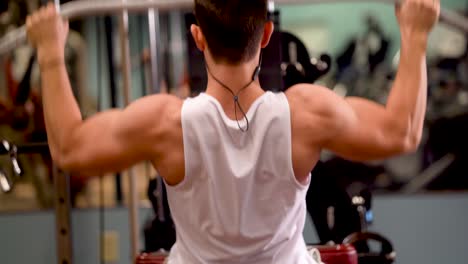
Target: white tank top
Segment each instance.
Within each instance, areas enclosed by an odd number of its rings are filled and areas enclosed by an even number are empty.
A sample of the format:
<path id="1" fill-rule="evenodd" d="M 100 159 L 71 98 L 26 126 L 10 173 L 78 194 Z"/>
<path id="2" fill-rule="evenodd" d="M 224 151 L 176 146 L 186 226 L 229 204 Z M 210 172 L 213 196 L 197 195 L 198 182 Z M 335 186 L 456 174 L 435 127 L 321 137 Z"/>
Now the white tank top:
<path id="1" fill-rule="evenodd" d="M 176 227 L 177 239 L 169 258 L 169 264 L 286 264 L 308 264 L 315 263 L 308 253 L 303 236 L 306 213 L 305 197 L 309 183 L 304 185 L 298 182 L 294 176 L 292 163 L 290 110 L 286 96 L 282 93 L 267 92 L 256 100 L 246 114 L 250 122 L 249 130 L 245 133 L 240 130 L 236 121 L 228 118 L 217 100 L 209 95 L 204 93 L 195 98 L 188 99 L 184 102 L 182 110 L 182 120 L 185 166 L 186 171 L 184 181 L 175 187 L 167 186 L 169 203 Z"/>

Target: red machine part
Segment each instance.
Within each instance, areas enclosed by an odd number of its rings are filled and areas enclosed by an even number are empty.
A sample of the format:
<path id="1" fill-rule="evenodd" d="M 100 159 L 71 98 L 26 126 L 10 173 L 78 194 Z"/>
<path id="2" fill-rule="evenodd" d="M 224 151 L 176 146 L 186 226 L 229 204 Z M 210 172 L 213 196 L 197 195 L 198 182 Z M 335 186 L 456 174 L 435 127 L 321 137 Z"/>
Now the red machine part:
<path id="1" fill-rule="evenodd" d="M 333 246 L 313 246 L 319 250 L 321 257 L 323 263 L 328 264 L 358 264 L 358 257 L 357 253 L 355 249 L 352 245 L 337 245 Z M 136 264 L 163 264 L 168 254 L 157 253 L 159 254 L 149 254 L 145 253 L 137 257 Z"/>

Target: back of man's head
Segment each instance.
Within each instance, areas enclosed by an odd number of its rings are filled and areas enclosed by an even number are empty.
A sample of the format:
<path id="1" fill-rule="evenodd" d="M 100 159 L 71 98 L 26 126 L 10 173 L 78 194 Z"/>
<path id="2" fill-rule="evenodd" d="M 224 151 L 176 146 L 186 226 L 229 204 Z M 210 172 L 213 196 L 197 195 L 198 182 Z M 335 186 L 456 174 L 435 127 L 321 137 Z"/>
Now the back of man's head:
<path id="1" fill-rule="evenodd" d="M 212 56 L 216 63 L 239 64 L 251 60 L 256 55 L 263 35 L 264 26 L 267 19 L 267 0 L 195 0 L 195 14 L 200 27 L 206 40 L 208 48 Z"/>

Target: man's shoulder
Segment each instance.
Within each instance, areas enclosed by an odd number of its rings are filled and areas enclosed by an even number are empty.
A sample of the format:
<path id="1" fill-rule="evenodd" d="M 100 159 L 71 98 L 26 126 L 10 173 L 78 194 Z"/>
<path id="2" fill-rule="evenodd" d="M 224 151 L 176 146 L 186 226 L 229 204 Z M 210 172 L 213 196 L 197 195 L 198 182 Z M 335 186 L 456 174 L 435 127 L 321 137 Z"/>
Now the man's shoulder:
<path id="1" fill-rule="evenodd" d="M 292 111 L 299 111 L 316 112 L 320 113 L 325 114 L 329 111 L 333 111 L 333 103 L 337 95 L 331 90 L 325 87 L 317 85 L 311 84 L 300 84 L 293 86 L 286 91 L 285 94 L 290 104 Z"/>
<path id="2" fill-rule="evenodd" d="M 340 125 L 343 107 L 341 107 L 344 100 L 333 91 L 325 87 L 316 85 L 301 84 L 291 87 L 286 93 L 290 105 L 291 113 L 291 120 L 294 128 L 306 131 L 305 136 L 309 137 L 312 132 L 318 141 L 328 138 L 328 136 L 331 132 L 336 130 Z"/>
<path id="3" fill-rule="evenodd" d="M 137 112 L 140 119 L 145 122 L 156 123 L 163 124 L 161 123 L 166 122 L 173 120 L 180 120 L 181 111 L 183 103 L 183 100 L 175 96 L 167 94 L 158 94 L 156 95 L 151 95 L 143 97 L 132 103 L 133 104 L 129 106 L 134 109 L 133 112 Z"/>
<path id="4" fill-rule="evenodd" d="M 182 108 L 183 102 L 183 100 L 176 96 L 168 94 L 155 94 L 157 95 L 152 95 L 144 97 L 140 100 L 141 104 L 144 104 L 146 108 L 150 111 L 154 111 L 159 112 L 167 110 L 171 110 L 171 111 Z"/>

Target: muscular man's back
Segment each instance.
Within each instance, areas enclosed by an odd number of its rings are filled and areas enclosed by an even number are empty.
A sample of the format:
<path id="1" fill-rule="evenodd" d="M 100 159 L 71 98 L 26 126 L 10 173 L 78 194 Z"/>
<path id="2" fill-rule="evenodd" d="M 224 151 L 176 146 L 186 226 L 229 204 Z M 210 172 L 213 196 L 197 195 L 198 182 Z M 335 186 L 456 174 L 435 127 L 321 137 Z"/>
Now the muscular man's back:
<path id="1" fill-rule="evenodd" d="M 384 106 L 375 103 L 361 98 L 342 98 L 327 88 L 315 85 L 301 84 L 290 88 L 285 93 L 289 103 L 291 118 L 291 133 L 292 159 L 295 176 L 299 182 L 304 182 L 318 160 L 322 150 L 327 149 L 345 158 L 358 161 L 380 159 L 412 151 L 416 148 L 420 141 L 422 124 L 424 112 L 403 112 L 398 116 L 402 100 L 395 96 Z M 179 99 L 173 99 L 170 108 L 167 121 L 164 125 L 168 142 L 161 147 L 159 156 L 165 158 L 154 163 L 157 168 L 170 184 L 176 184 L 182 181 L 184 176 L 184 170 L 182 130 L 180 119 L 182 103 Z M 248 109 L 255 100 L 263 94 L 258 89 L 244 95 L 243 108 Z M 225 97 L 219 100 L 228 116 L 234 118 L 229 98 Z M 410 71 L 405 72 L 408 76 L 421 68 L 420 63 L 415 62 Z M 424 93 L 423 83 L 414 78 L 415 87 L 422 87 L 417 92 Z M 397 84 L 391 93 L 395 94 L 401 93 L 404 88 Z M 175 165 L 178 169 L 174 170 Z"/>

